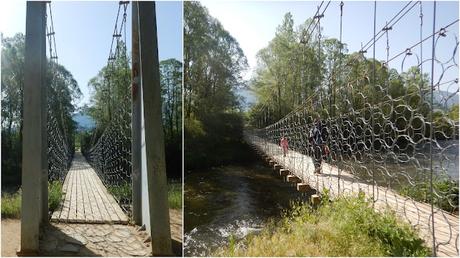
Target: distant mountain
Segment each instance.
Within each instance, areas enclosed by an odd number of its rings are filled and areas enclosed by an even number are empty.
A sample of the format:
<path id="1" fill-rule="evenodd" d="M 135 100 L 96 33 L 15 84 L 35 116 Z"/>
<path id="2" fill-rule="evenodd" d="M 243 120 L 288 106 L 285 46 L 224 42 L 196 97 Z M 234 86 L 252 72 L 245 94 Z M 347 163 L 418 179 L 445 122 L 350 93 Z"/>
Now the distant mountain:
<path id="1" fill-rule="evenodd" d="M 459 104 L 459 94 L 450 92 L 447 91 L 438 90 L 433 92 L 433 103 L 438 105 L 442 108 L 446 109 L 450 109 L 453 105 Z"/>
<path id="2" fill-rule="evenodd" d="M 243 110 L 249 110 L 250 106 L 252 106 L 255 102 L 256 104 L 256 97 L 252 91 L 247 89 L 240 89 L 237 93 L 242 99 L 243 100 L 242 107 L 243 105 Z"/>
<path id="3" fill-rule="evenodd" d="M 89 130 L 94 128 L 95 126 L 95 121 L 89 116 L 85 114 L 79 113 L 77 113 L 73 115 L 73 119 L 77 124 L 77 130 Z"/>

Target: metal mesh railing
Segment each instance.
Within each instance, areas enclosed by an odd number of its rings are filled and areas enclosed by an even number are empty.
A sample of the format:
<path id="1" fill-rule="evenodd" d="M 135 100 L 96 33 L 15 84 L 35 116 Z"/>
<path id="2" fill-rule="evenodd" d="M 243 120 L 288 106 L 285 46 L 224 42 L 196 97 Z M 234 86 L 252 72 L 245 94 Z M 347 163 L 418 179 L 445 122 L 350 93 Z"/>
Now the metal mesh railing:
<path id="1" fill-rule="evenodd" d="M 56 77 L 58 66 L 58 57 L 56 47 L 54 26 L 51 5 L 50 1 L 47 4 L 47 21 L 46 32 L 49 54 L 49 62 L 48 69 L 51 69 L 51 77 L 49 83 L 47 103 L 47 122 L 48 144 L 47 154 L 48 156 L 48 181 L 59 181 L 63 183 L 71 164 L 74 152 L 73 138 L 65 134 L 66 132 L 65 123 L 62 118 L 62 115 L 58 115 L 52 104 L 52 101 L 56 101 L 56 96 L 51 96 L 55 93 Z"/>
<path id="2" fill-rule="evenodd" d="M 110 123 L 106 128 L 98 140 L 85 154 L 88 161 L 108 188 L 109 192 L 111 192 L 125 211 L 129 213 L 131 210 L 132 199 L 131 194 L 132 188 L 131 181 L 132 183 L 131 174 L 132 169 L 131 156 L 131 135 L 130 102 L 128 100 L 121 103 L 114 115 Z"/>

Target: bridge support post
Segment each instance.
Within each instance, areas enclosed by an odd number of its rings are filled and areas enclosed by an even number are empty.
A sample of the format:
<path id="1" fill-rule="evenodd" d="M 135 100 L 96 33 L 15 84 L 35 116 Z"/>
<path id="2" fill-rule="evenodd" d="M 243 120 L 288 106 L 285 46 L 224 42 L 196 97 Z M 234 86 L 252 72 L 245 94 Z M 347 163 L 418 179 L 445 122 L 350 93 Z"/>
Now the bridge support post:
<path id="1" fill-rule="evenodd" d="M 158 54 L 155 2 L 138 2 L 139 34 L 139 45 L 141 73 L 145 131 L 146 153 L 149 204 L 152 250 L 152 255 L 172 255 L 171 242 L 171 236 L 169 214 L 169 208 L 167 194 L 167 186 L 163 129 L 162 122 L 161 93 Z"/>
<path id="2" fill-rule="evenodd" d="M 142 131 L 141 120 L 141 93 L 139 73 L 139 43 L 138 20 L 138 2 L 133 0 L 132 5 L 132 210 L 133 220 L 136 225 L 142 225 L 142 219 L 141 182 L 142 155 L 141 144 Z"/>
<path id="3" fill-rule="evenodd" d="M 26 17 L 25 62 L 25 66 L 23 114 L 23 120 L 22 181 L 21 227 L 21 245 L 18 254 L 30 256 L 38 254 L 39 248 L 39 242 L 40 226 L 42 222 L 47 222 L 48 218 L 47 177 L 48 170 L 47 153 L 47 133 L 46 129 L 47 119 L 46 90 L 46 30 L 46 6 L 45 2 L 27 2 Z"/>

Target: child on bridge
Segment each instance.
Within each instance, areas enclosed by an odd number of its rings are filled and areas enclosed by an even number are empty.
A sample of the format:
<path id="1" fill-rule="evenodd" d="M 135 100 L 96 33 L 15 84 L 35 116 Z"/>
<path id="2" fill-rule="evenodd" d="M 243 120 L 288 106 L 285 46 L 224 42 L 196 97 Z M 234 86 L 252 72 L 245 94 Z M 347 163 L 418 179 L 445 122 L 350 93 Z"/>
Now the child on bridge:
<path id="1" fill-rule="evenodd" d="M 283 157 L 286 157 L 286 153 L 288 152 L 289 145 L 288 147 L 288 142 L 287 137 L 286 139 L 283 135 L 280 141 L 280 145 L 283 151 Z"/>

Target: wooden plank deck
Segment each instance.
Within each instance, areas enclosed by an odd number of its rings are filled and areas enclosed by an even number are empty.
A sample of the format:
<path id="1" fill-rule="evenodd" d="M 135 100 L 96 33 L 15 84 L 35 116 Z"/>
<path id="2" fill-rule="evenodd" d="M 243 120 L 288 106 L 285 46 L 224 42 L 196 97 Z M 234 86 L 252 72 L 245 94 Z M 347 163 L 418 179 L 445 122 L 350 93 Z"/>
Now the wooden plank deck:
<path id="1" fill-rule="evenodd" d="M 280 146 L 270 143 L 266 143 L 260 137 L 245 135 L 246 141 L 254 146 L 284 168 L 289 169 L 291 173 L 300 178 L 303 183 L 307 183 L 313 188 L 319 191 L 325 189 L 329 189 L 329 195 L 333 198 L 341 194 L 356 194 L 360 192 L 364 192 L 366 196 L 370 197 L 374 196 L 376 210 L 381 211 L 387 208 L 394 210 L 398 216 L 409 223 L 417 229 L 420 235 L 426 242 L 428 246 L 432 246 L 431 207 L 429 204 L 418 202 L 410 198 L 402 196 L 393 190 L 385 187 L 377 186 L 359 180 L 350 173 L 330 164 L 323 163 L 321 175 L 314 175 L 314 166 L 312 157 L 290 150 L 284 158 Z M 438 256 L 459 256 L 458 241 L 459 243 L 459 217 L 451 214 L 434 206 L 434 219 L 435 237 Z"/>
<path id="2" fill-rule="evenodd" d="M 97 223 L 124 224 L 128 224 L 128 218 L 124 213 L 112 195 L 108 191 L 92 167 L 87 162 L 80 152 L 76 152 L 70 169 L 65 179 L 63 186 L 63 191 L 65 195 L 61 204 L 52 214 L 51 221 L 56 222 L 79 223 Z"/>

